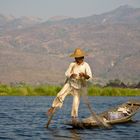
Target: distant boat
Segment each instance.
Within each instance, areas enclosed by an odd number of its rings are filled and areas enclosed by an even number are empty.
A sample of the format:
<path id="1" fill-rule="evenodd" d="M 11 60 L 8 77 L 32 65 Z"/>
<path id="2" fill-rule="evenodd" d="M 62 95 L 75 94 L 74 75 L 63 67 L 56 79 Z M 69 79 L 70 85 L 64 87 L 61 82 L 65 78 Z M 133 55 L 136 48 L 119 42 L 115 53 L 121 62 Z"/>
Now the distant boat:
<path id="1" fill-rule="evenodd" d="M 124 123 L 131 121 L 132 121 L 132 117 L 139 111 L 140 107 L 140 100 L 130 100 L 132 101 L 127 101 L 127 102 L 117 106 L 110 109 L 108 109 L 108 110 L 98 114 L 98 116 L 108 123 L 108 124 L 113 125 L 117 124 Z M 66 124 L 71 126 L 75 128 L 86 128 L 99 127 L 99 125 L 94 117 L 95 116 L 91 116 L 89 117 L 88 117 L 78 121 L 74 121 L 74 122 L 72 121 L 66 122 Z"/>

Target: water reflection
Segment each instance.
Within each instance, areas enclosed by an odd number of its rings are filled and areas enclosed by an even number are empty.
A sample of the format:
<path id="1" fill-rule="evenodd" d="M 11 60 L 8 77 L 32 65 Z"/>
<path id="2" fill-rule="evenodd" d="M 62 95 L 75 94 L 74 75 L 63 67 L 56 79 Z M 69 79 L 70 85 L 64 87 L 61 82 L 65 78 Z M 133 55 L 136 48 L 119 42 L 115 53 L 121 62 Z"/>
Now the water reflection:
<path id="1" fill-rule="evenodd" d="M 76 129 L 70 129 L 70 132 L 72 136 L 73 140 L 81 140 L 81 138 Z"/>

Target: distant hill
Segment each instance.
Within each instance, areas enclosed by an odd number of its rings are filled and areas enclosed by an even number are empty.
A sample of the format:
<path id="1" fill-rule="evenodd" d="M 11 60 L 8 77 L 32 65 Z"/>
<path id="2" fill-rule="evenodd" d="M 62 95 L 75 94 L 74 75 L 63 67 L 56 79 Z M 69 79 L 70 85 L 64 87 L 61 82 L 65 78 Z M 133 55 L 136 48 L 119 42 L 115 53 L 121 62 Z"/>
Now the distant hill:
<path id="1" fill-rule="evenodd" d="M 36 17 L 23 17 L 17 18 L 13 16 L 7 16 L 0 14 L 0 32 L 3 33 L 7 32 L 8 31 L 21 29 L 33 26 L 41 22 L 41 19 Z"/>
<path id="2" fill-rule="evenodd" d="M 70 19 L 72 17 L 64 16 L 53 16 L 55 17 L 51 17 L 47 20 L 50 21 L 59 21 L 67 19 Z"/>
<path id="3" fill-rule="evenodd" d="M 98 15 L 93 15 L 88 17 L 78 18 L 60 18 L 56 20 L 49 20 L 45 22 L 41 23 L 36 20 L 22 17 L 19 21 L 13 17 L 11 17 L 8 19 L 0 15 L 0 75 L 0 82 L 8 83 L 13 82 L 39 83 L 44 83 L 59 84 L 64 82 L 65 78 L 64 73 L 69 64 L 73 59 L 69 58 L 69 54 L 73 52 L 75 48 L 79 47 L 83 49 L 88 52 L 88 56 L 86 59 L 90 64 L 93 72 L 95 76 L 95 82 L 104 83 L 111 79 L 119 79 L 125 82 L 138 82 L 140 75 L 140 8 L 133 8 L 127 5 L 118 8 L 112 11 Z"/>

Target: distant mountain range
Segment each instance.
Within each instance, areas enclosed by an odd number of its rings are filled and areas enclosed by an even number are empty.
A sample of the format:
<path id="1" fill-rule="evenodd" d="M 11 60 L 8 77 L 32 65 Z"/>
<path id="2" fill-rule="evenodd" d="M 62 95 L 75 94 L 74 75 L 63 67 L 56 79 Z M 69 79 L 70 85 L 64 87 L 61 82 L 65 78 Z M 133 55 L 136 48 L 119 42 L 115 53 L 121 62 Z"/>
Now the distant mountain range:
<path id="1" fill-rule="evenodd" d="M 28 17 L 14 18 L 13 16 L 7 17 L 9 16 L 0 15 L 0 82 L 3 83 L 16 83 L 22 82 L 35 84 L 42 83 L 59 84 L 64 82 L 65 78 L 64 73 L 67 68 L 69 64 L 73 59 L 69 58 L 69 54 L 73 52 L 75 48 L 79 47 L 83 49 L 88 52 L 88 56 L 85 60 L 90 64 L 95 77 L 94 82 L 101 83 L 105 83 L 109 80 L 114 79 L 119 79 L 125 82 L 136 82 L 140 81 L 140 8 L 133 8 L 127 5 L 118 8 L 112 11 L 103 14 L 80 18 L 58 17 L 53 18 L 45 22 L 41 22 L 41 20 L 37 18 Z"/>
<path id="2" fill-rule="evenodd" d="M 33 26 L 33 25 L 37 25 L 36 24 L 41 22 L 41 19 L 34 17 L 24 17 L 16 18 L 13 16 L 5 16 L 1 14 L 0 15 L 0 32 L 2 33 L 13 30 L 21 29 Z"/>

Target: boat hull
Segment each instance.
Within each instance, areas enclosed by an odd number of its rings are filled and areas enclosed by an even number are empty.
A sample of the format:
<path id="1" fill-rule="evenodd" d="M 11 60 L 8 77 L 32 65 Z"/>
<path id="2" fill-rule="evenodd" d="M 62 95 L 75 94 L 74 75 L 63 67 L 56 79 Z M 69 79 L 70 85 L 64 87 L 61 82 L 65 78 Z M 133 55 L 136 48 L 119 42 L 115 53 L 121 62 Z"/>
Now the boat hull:
<path id="1" fill-rule="evenodd" d="M 129 122 L 133 120 L 133 116 L 139 111 L 140 107 L 140 100 L 130 100 L 132 101 L 127 101 L 127 102 L 117 106 L 109 109 L 103 112 L 98 114 L 98 117 L 102 118 L 107 123 L 111 125 L 119 124 L 124 123 L 125 123 Z M 66 124 L 71 126 L 75 128 L 86 128 L 97 127 L 101 126 L 99 125 L 94 117 L 95 116 L 92 116 L 85 118 L 81 120 L 71 121 L 67 122 Z M 122 114 L 124 115 L 119 118 L 111 119 L 109 117 L 109 112 L 117 112 L 119 109 L 124 108 L 125 108 L 130 111 L 129 112 L 128 114 Z"/>

